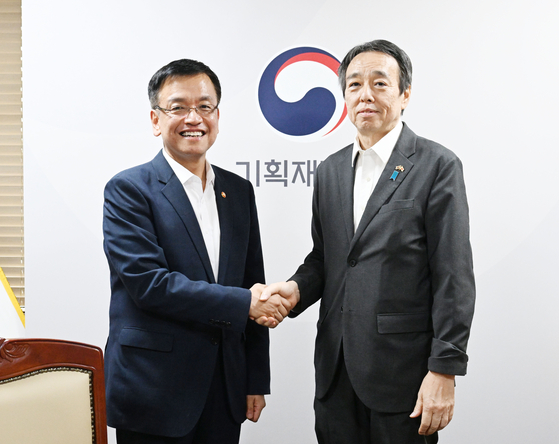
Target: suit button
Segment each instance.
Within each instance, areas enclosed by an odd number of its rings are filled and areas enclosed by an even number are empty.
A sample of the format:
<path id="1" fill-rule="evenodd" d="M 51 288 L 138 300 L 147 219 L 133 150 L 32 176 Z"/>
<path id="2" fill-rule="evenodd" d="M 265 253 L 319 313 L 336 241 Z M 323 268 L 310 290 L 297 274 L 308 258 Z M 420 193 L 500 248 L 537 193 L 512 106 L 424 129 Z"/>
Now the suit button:
<path id="1" fill-rule="evenodd" d="M 231 327 L 231 322 L 226 322 L 226 327 Z"/>
<path id="2" fill-rule="evenodd" d="M 355 267 L 357 263 L 357 261 L 355 260 L 351 260 L 349 263 L 349 264 L 351 267 Z"/>
<path id="3" fill-rule="evenodd" d="M 340 310 L 343 314 L 343 307 L 342 305 Z"/>

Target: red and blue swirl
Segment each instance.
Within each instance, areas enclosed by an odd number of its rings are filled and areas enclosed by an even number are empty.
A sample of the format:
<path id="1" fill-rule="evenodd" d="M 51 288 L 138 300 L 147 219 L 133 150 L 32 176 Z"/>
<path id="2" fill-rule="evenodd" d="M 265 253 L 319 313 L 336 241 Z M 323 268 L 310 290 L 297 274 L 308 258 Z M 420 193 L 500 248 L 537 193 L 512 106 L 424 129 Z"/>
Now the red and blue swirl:
<path id="1" fill-rule="evenodd" d="M 275 58 L 267 67 L 261 77 L 258 90 L 258 97 L 261 110 L 266 120 L 271 126 L 284 135 L 298 138 L 313 135 L 321 137 L 331 133 L 340 125 L 347 115 L 341 92 L 337 89 L 337 70 L 340 63 L 336 58 L 327 52 L 313 47 L 298 47 L 284 52 Z M 285 69 L 302 62 L 312 62 L 322 65 L 322 69 L 327 68 L 333 77 L 329 83 L 330 88 L 319 85 L 308 90 L 300 100 L 294 101 L 286 101 L 279 97 L 276 88 L 278 79 Z M 312 72 L 303 75 L 305 85 L 313 83 Z M 291 78 L 287 84 L 298 85 L 303 79 Z M 301 71 L 295 71 L 300 75 Z M 308 64 L 304 66 L 313 66 Z"/>

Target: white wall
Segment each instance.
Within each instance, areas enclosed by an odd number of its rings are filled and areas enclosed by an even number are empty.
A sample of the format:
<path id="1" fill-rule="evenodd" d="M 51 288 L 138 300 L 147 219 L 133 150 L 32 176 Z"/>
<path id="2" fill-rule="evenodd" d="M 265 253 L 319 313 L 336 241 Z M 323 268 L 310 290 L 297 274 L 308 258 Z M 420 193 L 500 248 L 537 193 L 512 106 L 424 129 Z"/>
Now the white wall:
<path id="1" fill-rule="evenodd" d="M 557 55 L 559 5 L 545 0 L 393 1 L 355 0 L 351 2 L 285 0 L 276 4 L 247 0 L 202 2 L 180 1 L 100 0 L 93 2 L 23 0 L 24 114 L 27 329 L 28 337 L 42 336 L 72 339 L 104 346 L 108 326 L 107 313 L 109 297 L 108 269 L 102 250 L 102 191 L 107 180 L 119 170 L 150 160 L 162 145 L 151 134 L 146 88 L 152 73 L 171 60 L 187 57 L 204 61 L 221 77 L 223 88 L 220 138 L 209 154 L 209 161 L 243 175 L 244 170 L 235 162 L 321 159 L 352 141 L 355 132 L 349 122 L 320 142 L 292 142 L 271 129 L 259 111 L 257 85 L 264 68 L 279 53 L 298 46 L 320 47 L 341 59 L 353 45 L 377 38 L 389 39 L 403 48 L 415 63 L 412 99 L 404 119 L 416 133 L 444 144 L 462 157 L 471 210 L 472 239 L 479 297 L 469 350 L 469 376 L 458 379 L 455 421 L 441 435 L 441 443 L 551 443 L 559 432 L 555 417 L 559 407 L 559 343 L 557 287 L 559 196 L 555 170 L 559 158 L 555 133 L 559 61 Z M 272 392 L 260 423 L 244 425 L 242 443 L 313 443 L 312 399 L 314 387 L 312 361 L 316 309 L 272 331 Z M 268 282 L 288 278 L 310 249 L 310 188 L 297 183 L 285 187 L 270 183 L 256 187 Z"/>

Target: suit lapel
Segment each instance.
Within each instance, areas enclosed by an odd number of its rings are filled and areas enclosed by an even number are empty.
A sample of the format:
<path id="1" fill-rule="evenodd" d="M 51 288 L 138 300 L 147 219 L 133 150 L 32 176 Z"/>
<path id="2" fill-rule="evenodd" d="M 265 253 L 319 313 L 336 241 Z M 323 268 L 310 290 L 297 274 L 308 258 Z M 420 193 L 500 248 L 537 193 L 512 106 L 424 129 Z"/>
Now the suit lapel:
<path id="1" fill-rule="evenodd" d="M 393 151 L 370 197 L 360 222 L 350 245 L 350 250 L 355 245 L 379 210 L 396 190 L 405 179 L 415 164 L 408 159 L 415 151 L 415 134 L 404 124 L 402 131 Z M 403 171 L 399 171 L 394 181 L 390 179 L 397 167 L 403 167 Z"/>
<path id="2" fill-rule="evenodd" d="M 339 201 L 341 202 L 343 219 L 349 242 L 353 238 L 354 234 L 353 209 L 353 195 L 354 173 L 352 154 L 352 144 L 346 148 L 346 151 L 342 157 L 339 167 L 337 170 L 340 197 Z"/>
<path id="3" fill-rule="evenodd" d="M 231 205 L 233 204 L 232 195 L 228 197 L 228 186 L 226 179 L 219 169 L 214 167 L 215 178 L 215 184 L 214 188 L 216 197 L 216 201 L 219 218 L 220 230 L 220 247 L 219 264 L 218 283 L 224 284 L 229 257 L 233 240 L 231 223 L 227 222 L 232 220 Z"/>
<path id="4" fill-rule="evenodd" d="M 152 163 L 157 175 L 159 182 L 163 184 L 161 191 L 176 211 L 193 243 L 207 274 L 209 283 L 215 283 L 213 272 L 201 230 L 197 219 L 191 204 L 187 196 L 183 186 L 164 157 L 161 151 L 154 159 Z"/>

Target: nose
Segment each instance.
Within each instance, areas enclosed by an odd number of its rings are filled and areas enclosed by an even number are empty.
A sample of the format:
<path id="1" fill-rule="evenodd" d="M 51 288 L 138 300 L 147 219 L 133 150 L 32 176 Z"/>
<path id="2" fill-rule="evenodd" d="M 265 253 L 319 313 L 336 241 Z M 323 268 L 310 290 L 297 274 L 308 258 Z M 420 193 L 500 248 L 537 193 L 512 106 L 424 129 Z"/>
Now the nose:
<path id="1" fill-rule="evenodd" d="M 361 89 L 361 93 L 360 100 L 363 102 L 373 102 L 375 101 L 372 88 L 371 87 L 368 83 L 365 83 Z"/>
<path id="2" fill-rule="evenodd" d="M 203 120 L 196 110 L 195 108 L 190 108 L 188 112 L 184 117 L 186 123 L 194 124 L 198 124 L 202 122 Z"/>

